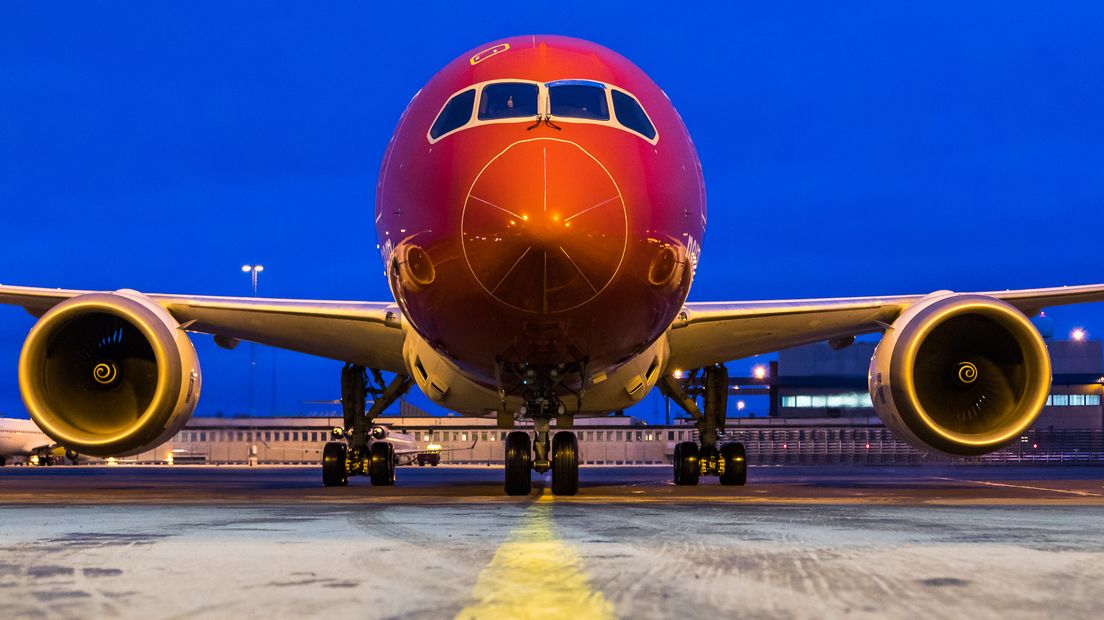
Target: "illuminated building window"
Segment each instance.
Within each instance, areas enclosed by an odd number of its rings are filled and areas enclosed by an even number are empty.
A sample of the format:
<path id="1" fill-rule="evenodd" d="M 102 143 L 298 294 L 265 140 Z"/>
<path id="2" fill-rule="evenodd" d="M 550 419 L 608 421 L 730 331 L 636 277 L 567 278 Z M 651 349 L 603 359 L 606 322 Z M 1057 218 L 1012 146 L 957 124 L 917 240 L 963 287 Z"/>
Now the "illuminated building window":
<path id="1" fill-rule="evenodd" d="M 1049 396 L 1046 402 L 1046 406 L 1051 407 L 1080 406 L 1100 406 L 1102 397 L 1098 394 L 1054 394 Z"/>
<path id="2" fill-rule="evenodd" d="M 804 395 L 782 396 L 781 401 L 781 408 L 830 408 L 834 409 L 861 408 L 869 408 L 873 405 L 867 392 L 847 392 L 843 393 L 820 395 Z"/>

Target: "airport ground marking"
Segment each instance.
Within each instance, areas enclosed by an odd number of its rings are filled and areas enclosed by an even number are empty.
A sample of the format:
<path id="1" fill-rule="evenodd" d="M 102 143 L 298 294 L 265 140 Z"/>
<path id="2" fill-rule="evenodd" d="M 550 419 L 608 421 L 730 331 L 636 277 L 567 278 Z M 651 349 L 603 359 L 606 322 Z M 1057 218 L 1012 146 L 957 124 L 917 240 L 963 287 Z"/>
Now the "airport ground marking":
<path id="1" fill-rule="evenodd" d="M 612 605 L 601 592 L 591 587 L 578 552 L 559 537 L 552 519 L 553 496 L 546 487 L 535 502 L 524 513 L 521 524 L 509 534 L 507 540 L 497 549 L 493 558 L 480 574 L 472 593 L 473 602 L 457 613 L 456 620 L 495 619 L 499 618 L 522 619 L 535 618 L 610 619 L 616 617 Z"/>
<path id="2" fill-rule="evenodd" d="M 945 481 L 965 482 L 988 486 L 1013 488 L 1075 495 L 1085 497 L 1104 497 L 1104 494 L 1075 490 L 1046 488 L 1027 485 L 1019 485 L 1015 484 L 952 478 L 946 477 L 932 477 L 933 479 Z"/>

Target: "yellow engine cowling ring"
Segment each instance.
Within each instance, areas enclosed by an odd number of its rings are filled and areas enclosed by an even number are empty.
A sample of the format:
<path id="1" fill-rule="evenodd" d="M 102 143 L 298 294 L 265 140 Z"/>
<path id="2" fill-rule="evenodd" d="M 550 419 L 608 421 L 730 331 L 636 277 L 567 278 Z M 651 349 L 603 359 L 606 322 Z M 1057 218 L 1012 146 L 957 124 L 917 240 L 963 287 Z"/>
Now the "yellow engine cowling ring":
<path id="1" fill-rule="evenodd" d="M 868 380 L 875 411 L 897 436 L 924 450 L 955 456 L 974 456 L 991 452 L 1011 442 L 1030 426 L 1044 407 L 1051 385 L 1051 363 L 1043 338 L 1024 314 L 1004 301 L 982 295 L 941 292 L 929 296 L 905 310 L 886 333 L 872 356 Z M 996 373 L 1003 389 L 999 397 L 985 398 L 984 385 Z M 956 409 L 944 406 L 945 401 L 973 400 L 974 389 L 980 395 L 973 406 Z M 933 380 L 930 362 L 934 355 L 946 360 L 944 369 Z"/>
<path id="2" fill-rule="evenodd" d="M 201 388 L 201 371 L 193 345 L 176 320 L 158 304 L 135 291 L 123 290 L 109 293 L 89 293 L 66 300 L 46 312 L 32 328 L 24 344 L 19 363 L 19 381 L 24 404 L 37 425 L 56 442 L 82 454 L 97 456 L 125 456 L 158 446 L 180 430 L 194 411 Z M 110 349 L 126 340 L 124 359 L 104 359 L 97 349 Z"/>

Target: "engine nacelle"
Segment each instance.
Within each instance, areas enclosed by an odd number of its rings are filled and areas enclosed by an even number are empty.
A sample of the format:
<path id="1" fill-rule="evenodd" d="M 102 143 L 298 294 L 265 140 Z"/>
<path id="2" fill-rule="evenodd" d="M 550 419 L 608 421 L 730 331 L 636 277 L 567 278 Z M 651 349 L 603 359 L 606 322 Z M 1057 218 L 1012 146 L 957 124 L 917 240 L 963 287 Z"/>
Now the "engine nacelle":
<path id="1" fill-rule="evenodd" d="M 22 350 L 19 366 L 20 387 L 25 406 L 41 430 L 68 449 L 94 456 L 120 456 L 135 454 L 163 443 L 182 428 L 190 417 L 200 394 L 201 373 L 193 344 L 177 322 L 163 307 L 137 292 L 126 290 L 112 293 L 90 293 L 66 300 L 45 313 L 30 331 Z"/>
<path id="2" fill-rule="evenodd" d="M 1051 385 L 1050 358 L 1043 339 L 1025 315 L 1004 301 L 980 295 L 943 292 L 934 294 L 905 310 L 883 337 L 872 357 L 869 375 L 869 390 L 877 414 L 899 436 L 919 448 L 955 456 L 972 456 L 992 452 L 1018 437 L 1032 423 L 1044 407 Z"/>

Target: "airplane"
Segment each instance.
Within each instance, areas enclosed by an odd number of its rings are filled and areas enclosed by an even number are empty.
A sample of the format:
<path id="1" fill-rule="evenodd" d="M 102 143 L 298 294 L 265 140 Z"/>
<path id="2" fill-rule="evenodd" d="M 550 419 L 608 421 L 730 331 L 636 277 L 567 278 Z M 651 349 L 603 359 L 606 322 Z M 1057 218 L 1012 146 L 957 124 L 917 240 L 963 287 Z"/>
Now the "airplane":
<path id="1" fill-rule="evenodd" d="M 33 421 L 13 418 L 0 418 L 0 467 L 6 465 L 8 460 L 13 457 L 28 457 L 33 464 L 40 465 L 48 465 L 53 464 L 59 450 L 55 441 L 43 433 Z M 76 453 L 67 454 L 74 463 L 77 459 Z"/>
<path id="2" fill-rule="evenodd" d="M 1006 445 L 1031 424 L 1045 404 L 1052 378 L 1045 344 L 1028 317 L 1047 307 L 1104 300 L 1104 285 L 965 293 L 947 291 L 882 297 L 712 302 L 688 302 L 707 223 L 705 184 L 693 141 L 670 99 L 644 72 L 621 55 L 591 42 L 559 36 L 530 35 L 501 39 L 469 51 L 446 65 L 409 102 L 384 153 L 376 193 L 374 218 L 380 256 L 393 299 L 376 302 L 241 298 L 0 286 L 0 302 L 24 307 L 38 317 L 20 353 L 19 380 L 24 403 L 36 423 L 55 441 L 89 455 L 133 454 L 160 444 L 179 430 L 195 408 L 201 385 L 200 367 L 188 333 L 210 334 L 224 348 L 244 340 L 344 361 L 341 382 L 347 439 L 326 444 L 321 464 L 323 485 L 343 486 L 351 475 L 367 475 L 385 485 L 393 483 L 393 446 L 368 440 L 373 419 L 415 386 L 435 402 L 462 414 L 495 417 L 500 429 L 512 429 L 505 442 L 504 491 L 511 496 L 531 493 L 531 471 L 551 473 L 553 494 L 574 496 L 579 490 L 579 448 L 572 420 L 628 408 L 658 388 L 695 420 L 699 440 L 675 445 L 673 479 L 679 485 L 696 485 L 702 476 L 717 476 L 724 486 L 746 484 L 746 450 L 739 442 L 718 445 L 726 418 L 727 362 L 822 340 L 841 348 L 862 334 L 883 334 L 870 365 L 869 389 L 876 412 L 896 434 L 924 450 L 956 456 L 982 455 Z M 694 369 L 694 387 L 675 378 Z M 533 431 L 515 428 L 520 419 Z"/>

